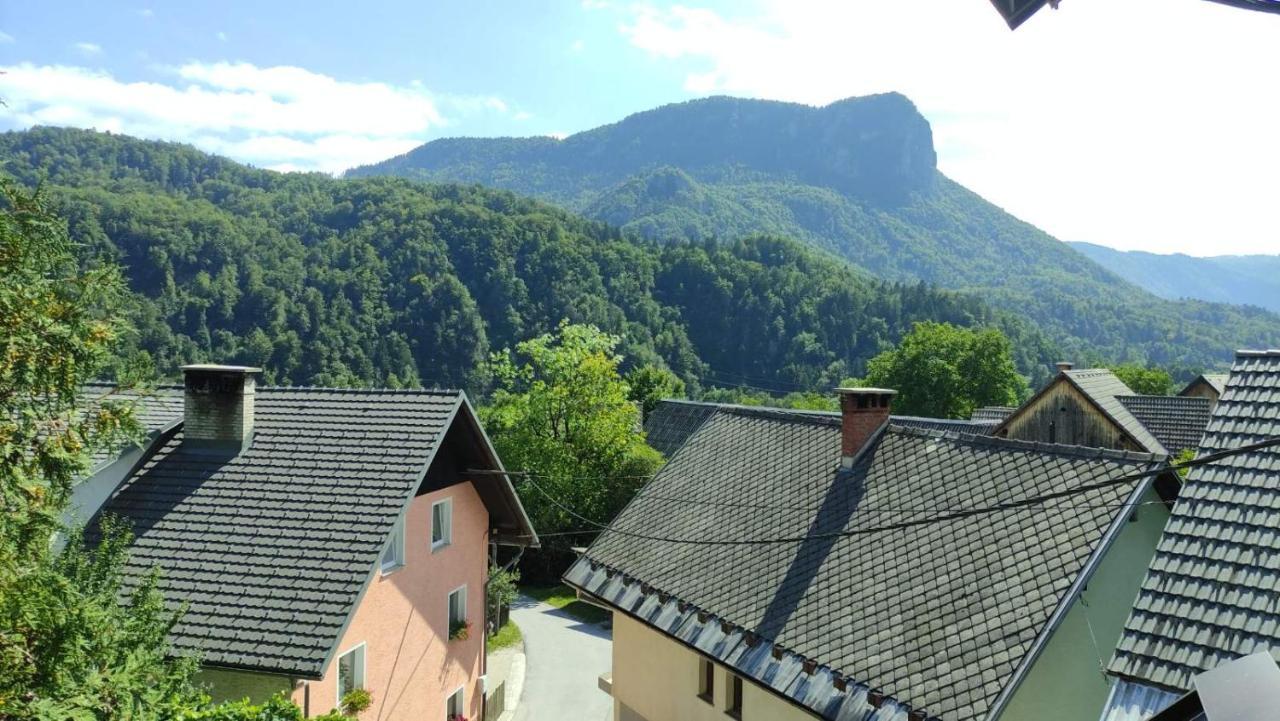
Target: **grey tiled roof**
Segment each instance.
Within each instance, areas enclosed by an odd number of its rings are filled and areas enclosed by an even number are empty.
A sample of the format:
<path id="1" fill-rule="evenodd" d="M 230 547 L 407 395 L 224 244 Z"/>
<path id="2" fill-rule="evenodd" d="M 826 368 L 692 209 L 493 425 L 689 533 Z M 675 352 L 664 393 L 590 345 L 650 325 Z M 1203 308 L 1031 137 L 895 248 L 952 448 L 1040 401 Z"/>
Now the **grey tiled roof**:
<path id="1" fill-rule="evenodd" d="M 144 391 L 116 390 L 115 384 L 103 383 L 90 383 L 85 386 L 81 392 L 79 405 L 81 409 L 90 410 L 105 399 L 133 404 L 135 418 L 146 434 L 153 436 L 181 419 L 183 414 L 183 393 L 180 387 L 162 386 Z M 95 469 L 118 457 L 120 449 L 100 448 L 94 451 L 91 458 L 91 468 Z"/>
<path id="2" fill-rule="evenodd" d="M 1209 422 L 1212 404 L 1208 398 L 1199 397 L 1130 395 L 1117 397 L 1127 410 L 1171 453 L 1199 446 L 1200 440 Z"/>
<path id="3" fill-rule="evenodd" d="M 1138 420 L 1120 400 L 1119 397 L 1134 395 L 1132 390 L 1108 369 L 1080 369 L 1064 371 L 1064 375 L 1082 392 L 1093 400 L 1098 407 L 1140 445 L 1143 450 L 1154 453 L 1164 454 L 1168 452 L 1152 433 Z"/>
<path id="4" fill-rule="evenodd" d="M 718 409 L 747 409 L 768 407 L 714 403 L 673 399 L 664 399 L 649 413 L 644 425 L 648 444 L 667 457 L 673 455 L 696 430 Z M 891 417 L 891 423 L 902 426 L 935 430 L 946 430 L 977 434 L 991 434 L 1000 421 L 991 419 L 960 420 L 896 415 Z M 837 411 L 786 409 L 773 409 L 778 413 L 824 418 L 839 418 L 841 414 Z"/>
<path id="5" fill-rule="evenodd" d="M 163 571 L 160 587 L 168 602 L 190 604 L 171 636 L 176 652 L 199 651 L 206 663 L 318 678 L 347 618 L 371 575 L 397 516 L 411 499 L 452 419 L 468 407 L 459 391 L 378 391 L 259 388 L 255 400 L 255 434 L 250 448 L 231 458 L 183 447 L 181 425 L 159 440 L 152 456 L 116 492 L 102 510 L 127 519 L 136 534 L 127 571 L 131 583 L 158 565 Z M 510 488 L 506 480 L 494 475 L 491 482 Z"/>
<path id="6" fill-rule="evenodd" d="M 1280 653 L 1280 449 L 1271 447 L 1191 469 L 1159 544 L 1109 670 L 1116 674 L 1170 689 L 1190 690 L 1193 675 L 1245 654 L 1268 649 Z M 1199 448 L 1202 453 L 1229 449 L 1280 436 L 1280 351 L 1240 353 Z"/>
<path id="7" fill-rule="evenodd" d="M 865 702 L 871 687 L 942 720 L 965 721 L 982 718 L 1011 679 L 1110 527 L 1123 521 L 1118 506 L 1147 484 L 1136 480 L 1031 507 L 930 522 L 946 511 L 981 508 L 1111 478 L 1160 464 L 1153 455 L 1043 444 L 890 426 L 848 471 L 840 471 L 840 424 L 837 418 L 754 409 L 722 408 L 711 415 L 565 576 L 569 582 L 828 718 L 866 720 L 874 709 Z M 753 545 L 714 545 L 715 540 L 808 539 Z M 886 525 L 925 520 L 913 527 L 878 530 Z M 818 664 L 811 674 L 804 671 L 805 658 Z"/>
<path id="8" fill-rule="evenodd" d="M 971 415 L 971 420 L 976 421 L 995 421 L 997 424 L 1012 415 L 1016 408 L 1005 406 L 988 406 L 975 409 Z"/>

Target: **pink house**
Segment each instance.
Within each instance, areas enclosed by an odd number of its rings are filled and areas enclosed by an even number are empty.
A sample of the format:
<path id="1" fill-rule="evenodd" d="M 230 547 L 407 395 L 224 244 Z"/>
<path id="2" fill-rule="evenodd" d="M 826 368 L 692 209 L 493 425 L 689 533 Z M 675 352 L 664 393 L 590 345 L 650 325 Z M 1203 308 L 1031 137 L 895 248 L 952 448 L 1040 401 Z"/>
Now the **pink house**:
<path id="1" fill-rule="evenodd" d="M 160 389 L 160 395 L 182 396 L 182 412 L 157 432 L 97 512 L 124 518 L 135 532 L 129 571 L 133 583 L 158 565 L 166 601 L 189 606 L 171 636 L 176 651 L 200 653 L 203 678 L 215 699 L 265 698 L 274 693 L 287 693 L 309 717 L 330 711 L 353 688 L 367 689 L 373 702 L 360 718 L 382 721 L 483 718 L 485 671 L 485 591 L 489 562 L 498 545 L 532 546 L 538 539 L 467 399 L 461 391 L 409 391 L 255 387 L 255 369 L 231 366 L 187 366 L 183 388 Z"/>

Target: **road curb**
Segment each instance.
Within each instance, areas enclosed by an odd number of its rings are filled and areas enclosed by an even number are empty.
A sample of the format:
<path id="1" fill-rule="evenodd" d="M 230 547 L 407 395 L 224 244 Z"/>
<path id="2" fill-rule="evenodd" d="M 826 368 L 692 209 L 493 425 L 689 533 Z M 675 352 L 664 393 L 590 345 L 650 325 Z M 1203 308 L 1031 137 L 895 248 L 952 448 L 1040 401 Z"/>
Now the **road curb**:
<path id="1" fill-rule="evenodd" d="M 499 716 L 497 721 L 511 721 L 519 704 L 523 692 L 523 688 L 526 672 L 526 658 L 523 639 L 518 650 L 512 657 L 510 668 L 506 682 L 505 697 L 509 702 L 503 713 Z"/>

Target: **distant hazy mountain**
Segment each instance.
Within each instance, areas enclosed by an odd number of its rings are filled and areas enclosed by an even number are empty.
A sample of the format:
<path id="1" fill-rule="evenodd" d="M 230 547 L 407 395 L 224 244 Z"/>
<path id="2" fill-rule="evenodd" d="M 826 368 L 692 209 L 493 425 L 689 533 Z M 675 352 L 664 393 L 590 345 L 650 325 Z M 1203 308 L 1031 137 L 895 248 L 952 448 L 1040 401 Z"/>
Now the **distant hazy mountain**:
<path id="1" fill-rule="evenodd" d="M 560 140 L 545 138 L 446 139 L 430 142 L 401 156 L 348 172 L 348 176 L 397 175 L 425 180 L 479 183 L 542 198 L 645 237 L 667 240 L 706 237 L 730 238 L 758 232 L 791 236 L 835 253 L 883 279 L 924 281 L 976 293 L 993 304 L 1032 319 L 1078 363 L 1095 358 L 1193 365 L 1222 364 L 1236 347 L 1276 342 L 1280 334 L 1280 316 L 1260 310 L 1163 299 L 1125 281 L 1033 226 L 1015 218 L 938 172 L 930 125 L 905 96 L 888 94 L 840 101 L 820 108 L 788 103 L 718 97 L 662 107 Z"/>
<path id="2" fill-rule="evenodd" d="M 1072 246 L 1088 257 L 1125 279 L 1159 296 L 1172 299 L 1191 298 L 1210 301 L 1254 305 L 1280 312 L 1280 255 L 1263 255 L 1196 257 L 1180 254 L 1157 254 L 1139 251 L 1123 251 L 1084 242 L 1071 242 Z"/>

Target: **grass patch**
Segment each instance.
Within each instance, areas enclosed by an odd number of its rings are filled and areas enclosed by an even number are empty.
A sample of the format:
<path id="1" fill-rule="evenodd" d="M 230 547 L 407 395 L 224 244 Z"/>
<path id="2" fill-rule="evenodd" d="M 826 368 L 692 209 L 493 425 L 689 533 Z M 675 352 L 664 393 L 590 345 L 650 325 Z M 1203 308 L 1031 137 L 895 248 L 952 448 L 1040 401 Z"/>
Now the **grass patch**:
<path id="1" fill-rule="evenodd" d="M 519 628 L 514 622 L 509 621 L 504 625 L 496 633 L 488 638 L 488 649 L 490 652 L 514 646 L 520 643 L 522 639 L 522 634 Z"/>
<path id="2" fill-rule="evenodd" d="M 535 599 L 546 603 L 569 614 L 586 623 L 598 623 L 609 619 L 611 615 L 608 611 L 593 605 L 578 600 L 574 591 L 566 586 L 562 585 L 543 587 L 527 587 L 521 589 L 523 593 Z"/>

